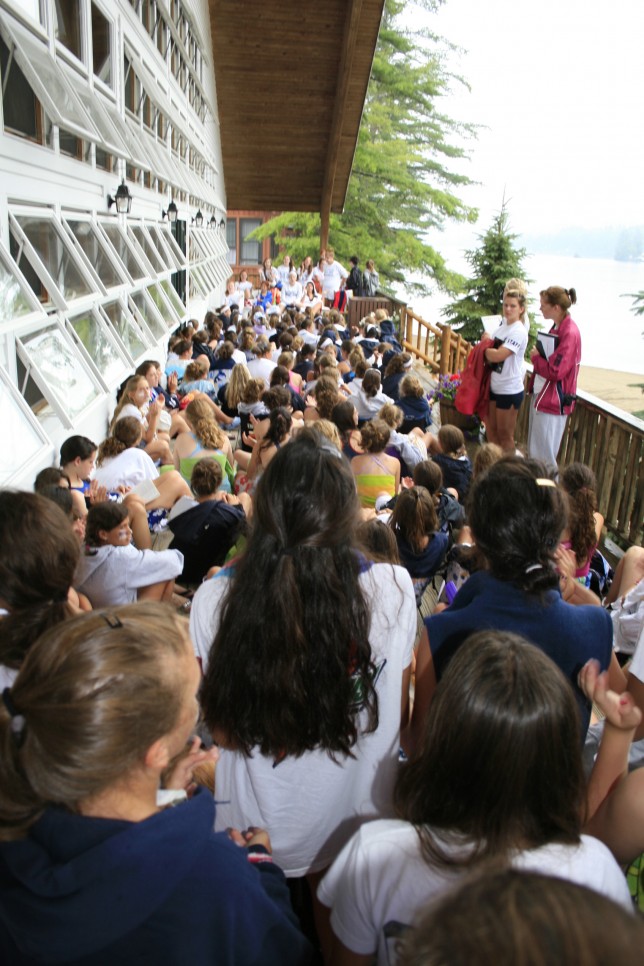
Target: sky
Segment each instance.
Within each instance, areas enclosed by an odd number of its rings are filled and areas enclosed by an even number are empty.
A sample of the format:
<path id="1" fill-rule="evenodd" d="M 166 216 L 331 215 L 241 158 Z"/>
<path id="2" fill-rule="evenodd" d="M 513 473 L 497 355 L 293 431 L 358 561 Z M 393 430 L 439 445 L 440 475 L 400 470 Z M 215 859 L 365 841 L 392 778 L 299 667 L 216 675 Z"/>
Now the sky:
<path id="1" fill-rule="evenodd" d="M 518 233 L 550 233 L 566 227 L 644 226 L 644 3 L 636 0 L 447 0 L 428 22 L 430 28 L 465 50 L 451 55 L 451 70 L 467 79 L 472 92 L 457 87 L 441 106 L 449 116 L 487 126 L 470 146 L 471 160 L 462 170 L 481 184 L 459 193 L 465 201 L 481 210 L 476 228 L 456 226 L 446 232 L 455 243 L 487 228 L 506 194 L 512 230 Z"/>

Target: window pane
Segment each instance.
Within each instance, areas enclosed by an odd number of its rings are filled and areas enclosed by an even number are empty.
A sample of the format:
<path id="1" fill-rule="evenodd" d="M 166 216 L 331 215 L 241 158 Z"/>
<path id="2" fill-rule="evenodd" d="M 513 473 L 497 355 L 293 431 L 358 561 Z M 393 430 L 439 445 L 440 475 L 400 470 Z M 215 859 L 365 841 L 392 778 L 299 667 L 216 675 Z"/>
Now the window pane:
<path id="1" fill-rule="evenodd" d="M 226 224 L 226 241 L 228 249 L 228 260 L 229 264 L 236 264 L 237 260 L 237 221 L 234 219 L 229 219 Z"/>
<path id="2" fill-rule="evenodd" d="M 183 259 L 180 258 L 175 247 L 170 244 L 170 236 L 169 232 L 161 230 L 158 225 L 148 224 L 147 228 L 156 246 L 163 254 L 164 262 L 170 267 L 175 268 L 183 268 Z"/>
<path id="3" fill-rule="evenodd" d="M 240 234 L 241 240 L 240 263 L 245 264 L 259 264 L 261 261 L 261 243 L 258 241 L 248 241 L 246 237 L 262 224 L 260 219 L 240 219 Z"/>
<path id="4" fill-rule="evenodd" d="M 6 486 L 14 475 L 23 468 L 27 461 L 36 456 L 39 451 L 43 446 L 43 442 L 19 404 L 11 390 L 4 380 L 0 380 L 0 422 L 3 434 L 3 457 L 0 463 L 0 486 Z"/>
<path id="5" fill-rule="evenodd" d="M 92 288 L 81 273 L 68 244 L 56 222 L 52 219 L 47 219 L 18 215 L 16 220 L 20 226 L 64 298 L 69 301 L 92 293 Z M 34 264 L 34 269 L 38 272 L 38 266 Z"/>
<path id="6" fill-rule="evenodd" d="M 122 284 L 126 281 L 125 277 L 120 275 L 108 256 L 103 244 L 93 224 L 87 221 L 66 219 L 67 223 L 101 281 L 107 288 Z"/>
<path id="7" fill-rule="evenodd" d="M 140 330 L 128 312 L 125 311 L 119 301 L 106 303 L 102 307 L 110 322 L 135 361 L 147 349 L 147 345 Z"/>
<path id="8" fill-rule="evenodd" d="M 90 312 L 69 319 L 71 325 L 83 344 L 105 381 L 111 384 L 117 380 L 122 373 L 125 363 L 107 333 L 94 314 Z"/>
<path id="9" fill-rule="evenodd" d="M 94 3 L 91 3 L 91 12 L 92 43 L 93 55 L 93 72 L 105 85 L 111 85 L 111 57 L 110 34 L 110 23 Z"/>
<path id="10" fill-rule="evenodd" d="M 5 258 L 4 251 L 0 248 L 0 323 L 9 322 L 31 312 L 35 309 L 21 285 L 11 269 L 11 262 Z"/>
<path id="11" fill-rule="evenodd" d="M 165 264 L 157 250 L 149 240 L 145 231 L 141 225 L 130 225 L 132 231 L 137 241 L 141 246 L 145 255 L 157 273 L 166 271 L 173 266 Z"/>
<path id="12" fill-rule="evenodd" d="M 166 329 L 153 307 L 149 303 L 143 291 L 139 291 L 131 294 L 131 298 L 149 329 L 156 338 L 164 337 L 167 334 Z"/>
<path id="13" fill-rule="evenodd" d="M 7 131 L 21 135 L 42 143 L 42 108 L 25 76 L 13 57 L 7 77 L 7 68 L 9 64 L 9 49 L 0 37 L 0 73 L 2 82 L 4 126 Z"/>
<path id="14" fill-rule="evenodd" d="M 57 0 L 52 6 L 55 37 L 80 60 L 81 58 L 81 43 L 80 32 L 81 18 L 79 4 L 79 0 Z"/>
<path id="15" fill-rule="evenodd" d="M 147 289 L 148 295 L 152 299 L 168 328 L 172 329 L 181 322 L 181 317 L 178 317 L 173 307 L 169 305 L 159 284 L 154 284 Z"/>
<path id="16" fill-rule="evenodd" d="M 10 29 L 7 23 L 3 22 L 3 29 L 15 44 L 14 56 L 31 87 L 53 121 L 76 134 L 94 141 L 97 131 L 81 105 L 65 75 L 64 69 L 54 60 L 46 46 L 24 28 L 12 21 Z"/>
<path id="17" fill-rule="evenodd" d="M 19 341 L 25 349 L 33 366 L 44 379 L 45 385 L 40 386 L 46 397 L 50 388 L 63 410 L 72 418 L 82 413 L 99 394 L 99 389 L 93 382 L 81 359 L 73 350 L 57 326 L 51 326 L 29 336 L 22 337 Z"/>
<path id="18" fill-rule="evenodd" d="M 112 224 L 101 222 L 102 227 L 116 251 L 118 256 L 125 266 L 131 277 L 135 280 L 141 279 L 147 276 L 147 271 L 139 261 L 129 243 L 116 224 Z"/>
<path id="19" fill-rule="evenodd" d="M 175 288 L 169 280 L 164 280 L 159 283 L 165 294 L 168 298 L 181 320 L 185 319 L 186 313 L 186 308 L 183 304 Z"/>
<path id="20" fill-rule="evenodd" d="M 84 88 L 79 85 L 75 90 L 83 105 L 90 115 L 99 135 L 98 142 L 109 152 L 124 158 L 129 157 L 129 150 L 126 142 L 120 137 L 103 106 L 99 96 L 88 88 Z"/>

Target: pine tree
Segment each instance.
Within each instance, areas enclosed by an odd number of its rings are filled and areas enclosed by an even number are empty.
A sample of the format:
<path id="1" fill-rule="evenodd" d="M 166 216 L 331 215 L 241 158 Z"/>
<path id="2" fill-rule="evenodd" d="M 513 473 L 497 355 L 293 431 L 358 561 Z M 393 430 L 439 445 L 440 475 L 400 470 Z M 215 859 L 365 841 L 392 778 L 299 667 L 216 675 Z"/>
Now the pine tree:
<path id="1" fill-rule="evenodd" d="M 517 235 L 509 232 L 509 220 L 505 200 L 500 211 L 485 234 L 478 236 L 481 243 L 478 248 L 466 252 L 466 257 L 473 271 L 473 275 L 464 286 L 465 295 L 445 307 L 442 313 L 452 327 L 456 327 L 461 335 L 471 343 L 480 340 L 483 330 L 481 317 L 501 314 L 504 287 L 509 278 L 520 278 L 527 282 L 522 265 L 527 250 L 515 246 Z"/>
<path id="2" fill-rule="evenodd" d="M 343 215 L 331 214 L 329 242 L 339 260 L 346 264 L 351 256 L 357 254 L 363 266 L 367 258 L 374 258 L 383 289 L 395 282 L 405 282 L 406 291 L 429 292 L 432 280 L 449 292 L 458 291 L 463 277 L 450 271 L 435 246 L 422 239 L 438 234 L 446 219 L 475 222 L 477 214 L 453 193 L 454 189 L 471 183 L 468 177 L 451 169 L 452 161 L 466 156 L 463 147 L 453 141 L 474 135 L 474 127 L 457 123 L 438 111 L 438 104 L 453 82 L 463 83 L 445 69 L 446 45 L 427 29 L 408 30 L 401 27 L 403 11 L 406 24 L 414 21 L 414 7 L 435 13 L 442 0 L 419 0 L 414 4 L 400 0 L 386 1 Z M 311 213 L 281 213 L 253 233 L 259 239 L 288 233 L 287 251 L 296 262 L 319 251 L 320 215 Z M 411 283 L 410 273 L 426 276 L 426 281 Z"/>

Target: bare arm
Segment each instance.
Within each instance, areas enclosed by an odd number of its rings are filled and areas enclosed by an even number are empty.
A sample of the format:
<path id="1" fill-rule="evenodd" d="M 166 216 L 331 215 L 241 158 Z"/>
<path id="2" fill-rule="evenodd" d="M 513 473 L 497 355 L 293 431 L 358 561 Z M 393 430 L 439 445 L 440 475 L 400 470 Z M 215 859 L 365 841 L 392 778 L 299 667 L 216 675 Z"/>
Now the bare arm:
<path id="1" fill-rule="evenodd" d="M 493 363 L 503 362 L 512 354 L 512 350 L 511 350 L 502 346 L 501 347 L 495 348 L 491 347 L 485 350 L 484 354 L 487 361 Z"/>
<path id="2" fill-rule="evenodd" d="M 424 729 L 426 716 L 436 688 L 436 677 L 427 630 L 423 629 L 420 639 L 417 652 L 415 684 L 414 701 L 411 720 L 401 735 L 401 745 L 409 757 L 413 756 L 419 747 L 422 734 Z"/>

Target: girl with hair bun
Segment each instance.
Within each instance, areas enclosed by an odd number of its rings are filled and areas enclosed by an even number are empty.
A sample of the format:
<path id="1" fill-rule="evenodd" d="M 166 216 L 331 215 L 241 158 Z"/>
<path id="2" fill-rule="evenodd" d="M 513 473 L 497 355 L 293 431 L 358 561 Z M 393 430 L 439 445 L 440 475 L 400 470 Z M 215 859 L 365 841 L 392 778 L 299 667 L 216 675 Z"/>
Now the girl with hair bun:
<path id="1" fill-rule="evenodd" d="M 158 787 L 169 770 L 171 784 L 183 789 L 196 765 L 213 758 L 192 739 L 198 712 L 196 697 L 200 677 L 185 623 L 172 609 L 156 603 L 122 607 L 88 614 L 51 629 L 35 642 L 14 683 L 0 698 L 0 905 L 0 954 L 4 964 L 73 963 L 79 966 L 205 963 L 308 964 L 311 950 L 295 924 L 283 876 L 271 862 L 269 835 L 261 829 L 213 833 L 215 807 L 210 793 L 198 790 L 189 800 L 181 790 L 172 795 L 174 807 L 159 808 Z M 174 764 L 188 749 L 187 759 Z"/>
<path id="2" fill-rule="evenodd" d="M 607 847 L 594 838 L 581 834 L 585 801 L 578 715 L 573 694 L 561 671 L 538 649 L 517 634 L 487 630 L 472 635 L 455 656 L 440 685 L 426 717 L 419 753 L 401 768 L 395 789 L 396 819 L 368 823 L 349 841 L 319 886 L 318 897 L 331 911 L 331 926 L 336 937 L 330 961 L 347 965 L 378 961 L 379 966 L 394 962 L 396 940 L 428 901 L 443 896 L 462 878 L 479 868 L 507 866 L 548 874 L 589 886 L 629 910 L 631 902 L 626 879 Z"/>
<path id="3" fill-rule="evenodd" d="M 590 705 L 577 683 L 578 670 L 591 658 L 597 658 L 603 671 L 610 666 L 614 690 L 624 691 L 624 679 L 612 651 L 612 627 L 610 615 L 600 607 L 568 604 L 561 599 L 556 554 L 567 519 L 567 497 L 547 475 L 543 463 L 507 456 L 493 465 L 473 482 L 469 500 L 469 523 L 476 546 L 486 566 L 467 580 L 448 609 L 427 619 L 424 634 L 419 644 L 414 711 L 409 745 L 416 747 L 435 688 L 452 656 L 469 634 L 482 626 L 521 634 L 538 647 L 556 663 L 568 679 L 577 699 L 582 737 L 588 732 Z"/>
<path id="4" fill-rule="evenodd" d="M 550 467 L 557 467 L 557 458 L 568 415 L 573 411 L 575 406 L 578 374 L 581 360 L 581 339 L 578 327 L 570 316 L 569 310 L 577 301 L 575 288 L 565 289 L 558 286 L 552 286 L 540 292 L 540 307 L 544 319 L 553 323 L 550 332 L 556 336 L 556 347 L 547 359 L 539 352 L 539 343 L 530 356 L 534 371 L 528 387 L 528 393 L 532 393 L 528 435 L 528 456 L 545 462 Z"/>
<path id="5" fill-rule="evenodd" d="M 391 429 L 383 419 L 377 418 L 364 424 L 360 432 L 362 455 L 355 456 L 351 461 L 351 469 L 355 477 L 358 496 L 363 507 L 375 507 L 377 498 L 385 493 L 390 499 L 398 494 L 400 487 L 401 467 L 400 460 L 395 457 L 388 455 L 385 451 L 390 440 Z"/>

